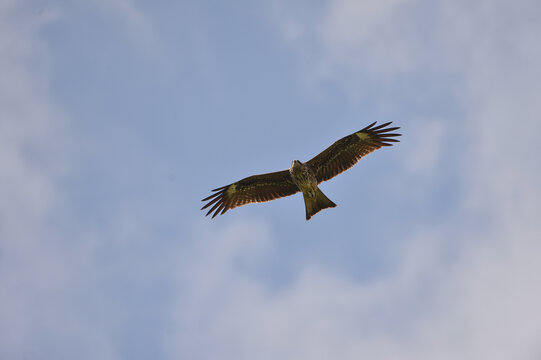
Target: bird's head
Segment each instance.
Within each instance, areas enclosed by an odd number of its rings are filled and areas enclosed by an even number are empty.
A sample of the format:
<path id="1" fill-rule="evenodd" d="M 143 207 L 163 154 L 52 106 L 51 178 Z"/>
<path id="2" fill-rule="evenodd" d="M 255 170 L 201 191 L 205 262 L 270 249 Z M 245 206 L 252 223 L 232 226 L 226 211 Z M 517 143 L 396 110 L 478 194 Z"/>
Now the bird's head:
<path id="1" fill-rule="evenodd" d="M 298 160 L 293 160 L 291 165 L 290 169 L 296 168 L 302 165 L 302 164 L 303 163 Z"/>

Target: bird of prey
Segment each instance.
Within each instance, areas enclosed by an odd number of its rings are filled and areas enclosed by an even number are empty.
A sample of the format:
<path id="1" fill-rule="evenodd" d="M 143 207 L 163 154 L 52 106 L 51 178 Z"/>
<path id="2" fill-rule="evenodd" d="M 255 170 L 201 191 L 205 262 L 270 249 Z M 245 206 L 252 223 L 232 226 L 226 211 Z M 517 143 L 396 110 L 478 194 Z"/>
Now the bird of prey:
<path id="1" fill-rule="evenodd" d="M 332 178 L 355 165 L 362 157 L 384 146 L 390 146 L 399 140 L 393 138 L 402 134 L 391 133 L 400 127 L 387 127 L 391 122 L 376 126 L 376 121 L 361 130 L 356 132 L 337 141 L 312 159 L 304 163 L 294 159 L 289 170 L 250 176 L 229 185 L 212 190 L 214 193 L 201 201 L 207 201 L 201 210 L 212 206 L 206 215 L 213 213 L 212 218 L 219 214 L 223 214 L 230 209 L 255 202 L 264 202 L 292 195 L 301 191 L 304 198 L 307 221 L 314 215 L 323 209 L 337 206 L 318 188 L 318 184 Z"/>

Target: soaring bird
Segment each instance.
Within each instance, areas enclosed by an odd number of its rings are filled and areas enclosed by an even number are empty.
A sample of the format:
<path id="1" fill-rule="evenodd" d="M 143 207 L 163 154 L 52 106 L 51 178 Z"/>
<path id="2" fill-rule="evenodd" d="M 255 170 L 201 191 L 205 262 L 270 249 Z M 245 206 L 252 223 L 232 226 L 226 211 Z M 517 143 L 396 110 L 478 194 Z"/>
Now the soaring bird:
<path id="1" fill-rule="evenodd" d="M 264 202 L 292 195 L 301 191 L 304 198 L 307 220 L 323 209 L 337 206 L 318 188 L 319 184 L 332 178 L 355 165 L 362 157 L 384 146 L 390 146 L 399 140 L 393 138 L 402 134 L 391 133 L 400 127 L 387 127 L 391 122 L 376 126 L 376 121 L 361 130 L 340 139 L 312 159 L 304 163 L 294 159 L 289 170 L 250 176 L 229 185 L 212 190 L 213 194 L 203 199 L 203 202 L 208 201 L 201 210 L 211 207 L 206 216 L 213 213 L 212 218 L 219 214 L 223 214 L 230 209 L 255 202 Z"/>

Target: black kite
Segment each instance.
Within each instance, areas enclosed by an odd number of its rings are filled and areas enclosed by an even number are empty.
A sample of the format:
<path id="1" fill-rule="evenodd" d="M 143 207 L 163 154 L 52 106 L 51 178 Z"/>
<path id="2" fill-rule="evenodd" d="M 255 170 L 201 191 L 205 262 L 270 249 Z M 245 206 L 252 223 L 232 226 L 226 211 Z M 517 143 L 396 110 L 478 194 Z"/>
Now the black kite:
<path id="1" fill-rule="evenodd" d="M 203 206 L 202 210 L 212 205 L 206 215 L 213 213 L 212 218 L 219 214 L 224 214 L 227 210 L 247 204 L 257 202 L 264 202 L 291 195 L 302 191 L 305 203 L 306 213 L 306 220 L 323 209 L 336 206 L 318 187 L 319 183 L 328 180 L 350 168 L 366 155 L 383 146 L 390 146 L 399 140 L 393 138 L 402 135 L 390 132 L 400 129 L 397 127 L 387 127 L 391 122 L 374 127 L 375 122 L 363 129 L 337 141 L 321 153 L 305 163 L 294 160 L 289 170 L 251 176 L 229 185 L 212 190 L 216 192 L 201 201 L 209 201 Z"/>

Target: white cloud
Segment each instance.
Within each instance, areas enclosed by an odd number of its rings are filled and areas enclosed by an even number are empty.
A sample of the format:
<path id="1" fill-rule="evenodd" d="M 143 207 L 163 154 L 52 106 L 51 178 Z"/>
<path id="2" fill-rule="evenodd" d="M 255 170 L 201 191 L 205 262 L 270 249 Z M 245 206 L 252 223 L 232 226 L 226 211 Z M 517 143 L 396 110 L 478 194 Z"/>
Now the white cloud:
<path id="1" fill-rule="evenodd" d="M 65 148 L 67 129 L 66 117 L 54 104 L 49 92 L 48 65 L 48 53 L 38 34 L 44 22 L 49 20 L 29 11 L 19 2 L 2 2 L 0 13 L 0 162 L 0 323 L 0 358 L 7 359 L 42 357 L 42 353 L 59 359 L 64 356 L 77 358 L 83 357 L 108 359 L 112 357 L 112 350 L 106 335 L 93 328 L 73 300 L 81 272 L 88 266 L 89 256 L 92 252 L 92 242 L 84 241 L 67 244 L 58 226 L 50 225 L 65 220 L 58 210 L 63 203 L 57 180 L 68 169 Z"/>
<path id="2" fill-rule="evenodd" d="M 406 129 L 408 138 L 407 142 L 413 144 L 411 148 L 408 148 L 410 152 L 404 156 L 406 159 L 406 170 L 412 174 L 417 174 L 421 172 L 428 173 L 436 167 L 441 155 L 445 141 L 445 137 L 449 132 L 443 119 L 428 119 L 419 121 Z"/>
<path id="3" fill-rule="evenodd" d="M 350 92 L 354 90 L 360 91 L 365 85 L 360 80 L 368 74 L 376 75 L 383 82 L 391 76 L 412 71 L 422 65 L 430 69 L 431 52 L 439 51 L 439 45 L 434 40 L 433 29 L 427 29 L 437 21 L 434 17 L 440 14 L 425 14 L 420 1 L 410 0 L 359 1 L 347 0 L 323 1 L 323 5 L 305 4 L 300 0 L 292 3 L 305 6 L 290 5 L 292 2 L 283 2 L 278 5 L 273 4 L 274 14 L 286 38 L 295 50 L 302 56 L 308 82 L 313 83 L 329 80 L 338 80 L 349 87 Z"/>
<path id="4" fill-rule="evenodd" d="M 541 288 L 534 277 L 541 269 L 536 259 L 541 246 L 530 237 L 525 248 L 508 249 L 507 234 L 482 244 L 472 239 L 470 248 L 464 249 L 458 262 L 445 261 L 444 243 L 451 240 L 441 233 L 427 233 L 414 235 L 397 258 L 400 262 L 392 274 L 369 283 L 358 283 L 344 274 L 314 264 L 304 269 L 292 283 L 276 290 L 238 265 L 242 260 L 265 251 L 270 235 L 268 229 L 252 225 L 239 224 L 216 233 L 198 234 L 198 251 L 182 254 L 183 259 L 191 258 L 191 264 L 180 268 L 182 286 L 168 343 L 170 357 L 251 359 L 256 358 L 314 359 L 371 357 L 381 359 L 476 359 L 489 357 L 495 359 L 535 359 L 539 352 L 541 324 L 536 308 L 541 298 Z M 244 249 L 249 243 L 251 251 Z"/>
<path id="5" fill-rule="evenodd" d="M 325 19 L 316 30 L 328 57 L 327 62 L 333 64 L 342 63 L 347 66 L 367 66 L 370 70 L 380 72 L 411 70 L 412 63 L 419 57 L 414 51 L 417 44 L 412 43 L 413 38 L 406 38 L 411 31 L 410 24 L 404 21 L 408 14 L 404 10 L 413 3 L 407 0 L 391 0 L 362 2 L 351 0 L 340 0 L 330 2 Z M 394 26 L 389 26 L 390 22 Z"/>

